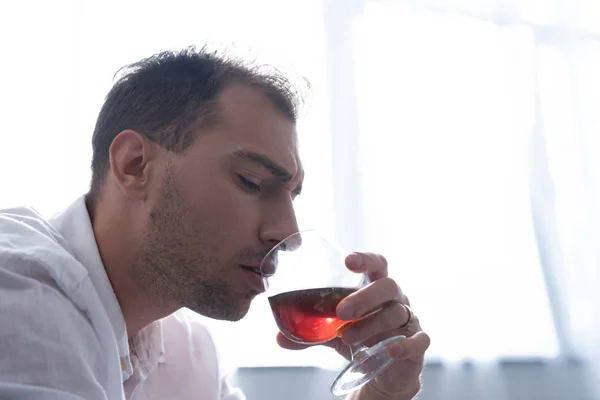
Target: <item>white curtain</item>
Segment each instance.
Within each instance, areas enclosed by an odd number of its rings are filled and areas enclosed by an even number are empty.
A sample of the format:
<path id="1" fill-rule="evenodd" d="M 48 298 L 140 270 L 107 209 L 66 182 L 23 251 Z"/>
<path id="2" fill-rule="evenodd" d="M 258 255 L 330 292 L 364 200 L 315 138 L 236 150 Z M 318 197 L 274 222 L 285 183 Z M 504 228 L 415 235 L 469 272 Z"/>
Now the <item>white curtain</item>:
<path id="1" fill-rule="evenodd" d="M 364 1 L 352 17 L 351 26 L 359 128 L 355 133 L 360 163 L 362 243 L 388 255 L 399 280 L 410 294 L 426 328 L 434 337 L 430 356 L 444 359 L 484 361 L 523 358 L 567 359 L 574 357 L 590 364 L 590 382 L 598 382 L 600 353 L 600 298 L 598 291 L 600 267 L 600 1 L 394 1 Z"/>
<path id="2" fill-rule="evenodd" d="M 226 1 L 40 1 L 18 2 L 0 16 L 1 66 L 0 207 L 29 203 L 48 216 L 87 190 L 91 152 L 90 140 L 95 117 L 119 67 L 161 50 L 208 42 L 216 46 L 236 44 L 234 49 L 309 78 L 314 89 L 300 127 L 301 151 L 307 171 L 306 189 L 297 206 L 301 227 L 320 229 L 349 248 L 383 252 L 390 261 L 390 271 L 406 291 L 434 342 L 428 359 L 494 361 L 500 359 L 573 356 L 599 357 L 598 262 L 600 255 L 600 8 L 598 1 L 465 1 Z M 276 330 L 265 298 L 259 298 L 246 319 L 236 324 L 208 321 L 220 343 L 224 359 L 235 366 L 297 365 L 340 366 L 339 358 L 326 348 L 293 353 L 277 349 L 274 340 Z"/>

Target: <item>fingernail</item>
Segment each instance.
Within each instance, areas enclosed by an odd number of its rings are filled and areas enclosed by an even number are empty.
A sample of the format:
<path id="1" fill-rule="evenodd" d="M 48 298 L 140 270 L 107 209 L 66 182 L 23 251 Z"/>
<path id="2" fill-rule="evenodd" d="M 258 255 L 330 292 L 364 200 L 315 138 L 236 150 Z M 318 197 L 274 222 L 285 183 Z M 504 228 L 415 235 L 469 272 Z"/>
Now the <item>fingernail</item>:
<path id="1" fill-rule="evenodd" d="M 398 342 L 392 344 L 388 346 L 388 351 L 391 357 L 396 358 L 401 357 L 404 352 L 405 348 L 403 344 Z"/>
<path id="2" fill-rule="evenodd" d="M 337 314 L 340 319 L 345 320 L 349 320 L 353 319 L 353 315 L 354 311 L 352 304 L 348 302 L 341 302 L 337 307 Z"/>
<path id="3" fill-rule="evenodd" d="M 363 263 L 363 260 L 361 255 L 356 253 L 353 253 L 348 256 L 348 263 L 352 265 L 353 267 L 357 268 L 361 268 Z"/>

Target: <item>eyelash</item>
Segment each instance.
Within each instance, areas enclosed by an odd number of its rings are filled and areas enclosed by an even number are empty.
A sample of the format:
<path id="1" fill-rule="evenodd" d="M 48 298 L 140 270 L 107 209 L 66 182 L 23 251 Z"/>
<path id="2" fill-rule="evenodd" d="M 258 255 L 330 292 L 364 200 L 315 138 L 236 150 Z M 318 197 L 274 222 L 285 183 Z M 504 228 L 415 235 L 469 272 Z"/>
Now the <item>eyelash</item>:
<path id="1" fill-rule="evenodd" d="M 253 192 L 259 192 L 260 190 L 260 185 L 258 185 L 238 174 L 238 178 L 240 182 L 248 191 Z"/>

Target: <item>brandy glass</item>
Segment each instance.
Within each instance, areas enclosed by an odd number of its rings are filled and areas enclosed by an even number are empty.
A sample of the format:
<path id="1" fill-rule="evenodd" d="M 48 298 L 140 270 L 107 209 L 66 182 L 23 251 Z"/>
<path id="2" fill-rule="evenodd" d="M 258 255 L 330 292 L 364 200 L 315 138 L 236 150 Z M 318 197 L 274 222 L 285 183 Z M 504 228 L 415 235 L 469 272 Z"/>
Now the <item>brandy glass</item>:
<path id="1" fill-rule="evenodd" d="M 281 333 L 290 340 L 298 343 L 310 345 L 322 344 L 341 336 L 343 329 L 356 321 L 343 321 L 337 318 L 336 308 L 343 299 L 369 283 L 368 276 L 353 272 L 345 266 L 345 255 L 338 247 L 327 240 L 315 231 L 303 231 L 289 236 L 272 249 L 263 260 L 260 268 L 269 302 L 275 319 Z M 336 396 L 341 396 L 358 389 L 375 378 L 394 362 L 388 351 L 388 346 L 404 336 L 396 336 L 370 347 L 360 344 L 352 347 L 352 360 L 333 382 L 331 392 Z M 375 309 L 369 316 L 379 311 Z"/>

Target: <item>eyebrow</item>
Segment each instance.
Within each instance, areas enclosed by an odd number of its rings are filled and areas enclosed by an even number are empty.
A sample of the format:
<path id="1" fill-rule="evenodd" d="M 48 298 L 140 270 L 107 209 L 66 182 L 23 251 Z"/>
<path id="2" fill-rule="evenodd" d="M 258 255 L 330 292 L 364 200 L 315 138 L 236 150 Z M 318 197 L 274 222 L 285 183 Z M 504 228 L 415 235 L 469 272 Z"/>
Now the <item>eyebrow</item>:
<path id="1" fill-rule="evenodd" d="M 238 150 L 233 153 L 234 158 L 246 161 L 250 161 L 263 167 L 269 171 L 275 178 L 285 183 L 289 182 L 293 177 L 286 169 L 275 162 L 272 159 L 265 155 L 250 151 Z M 292 191 L 297 195 L 299 195 L 302 189 L 302 185 L 300 184 Z"/>

